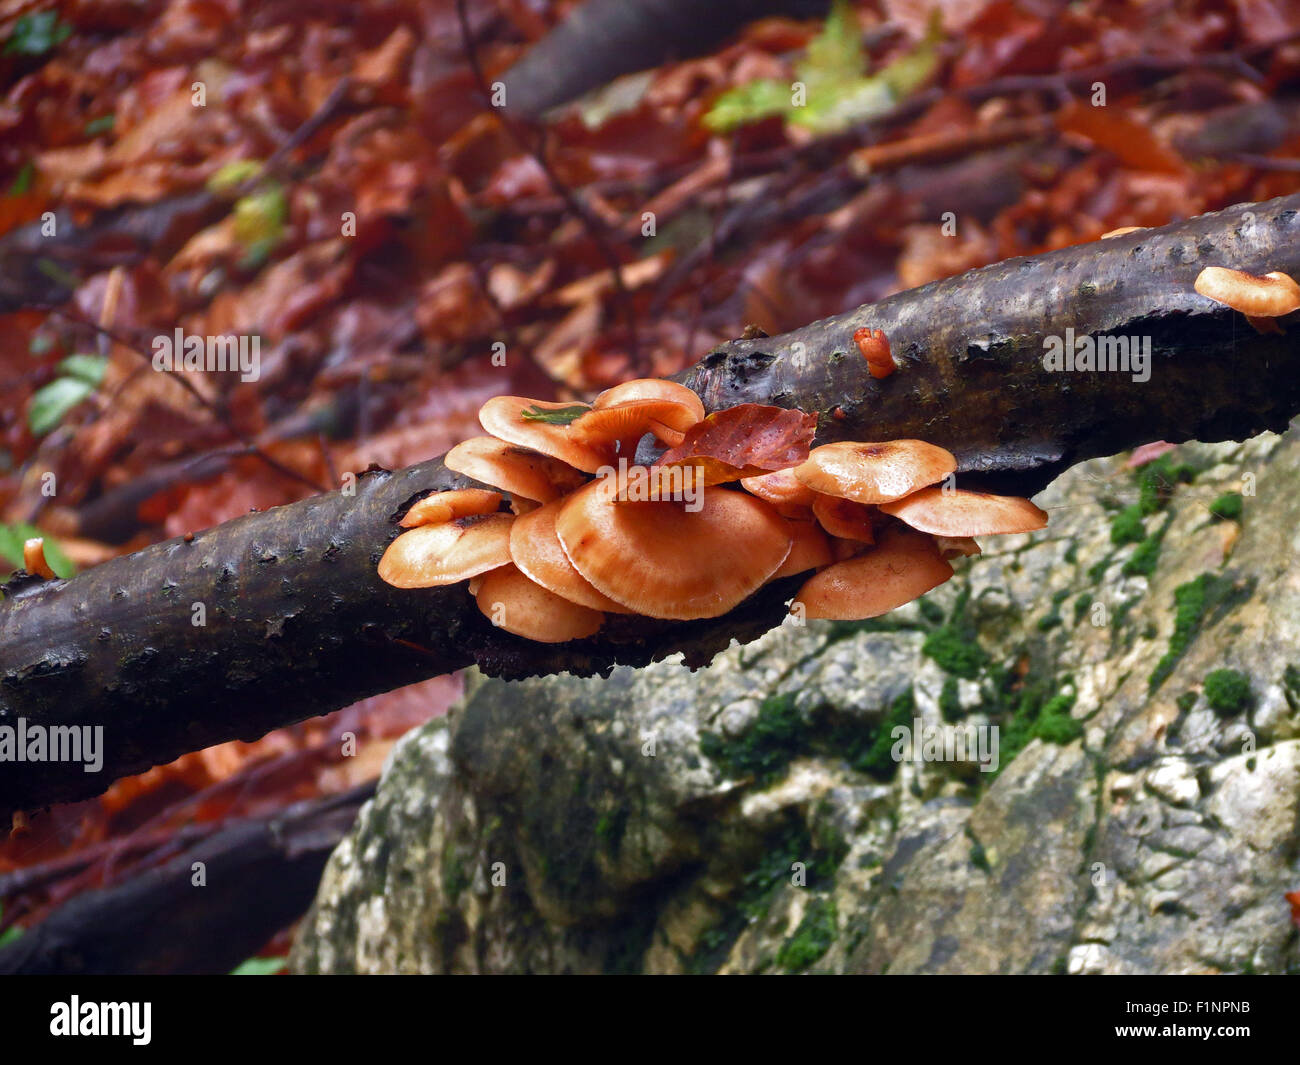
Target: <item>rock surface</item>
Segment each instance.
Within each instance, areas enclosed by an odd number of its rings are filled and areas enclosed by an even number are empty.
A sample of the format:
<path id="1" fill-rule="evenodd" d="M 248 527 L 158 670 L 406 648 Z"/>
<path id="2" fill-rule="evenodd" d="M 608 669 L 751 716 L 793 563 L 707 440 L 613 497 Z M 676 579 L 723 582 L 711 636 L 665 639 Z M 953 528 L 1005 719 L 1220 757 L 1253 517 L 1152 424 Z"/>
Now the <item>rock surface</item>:
<path id="1" fill-rule="evenodd" d="M 409 734 L 394 752 L 377 796 L 334 855 L 292 955 L 294 969 L 313 972 L 1300 972 L 1300 941 L 1283 894 L 1300 888 L 1300 609 L 1300 434 L 1222 445 L 1185 445 L 1153 464 L 1129 470 L 1119 458 L 1078 466 L 1037 500 L 1053 514 L 1045 533 L 986 540 L 986 553 L 923 601 L 874 622 L 789 624 L 693 673 L 673 662 L 596 679 L 544 678 L 513 684 L 479 678 L 451 717 Z M 956 740 L 989 740 L 998 725 L 996 771 L 985 772 L 958 747 Z M 892 729 L 920 721 L 932 748 L 894 752 Z"/>

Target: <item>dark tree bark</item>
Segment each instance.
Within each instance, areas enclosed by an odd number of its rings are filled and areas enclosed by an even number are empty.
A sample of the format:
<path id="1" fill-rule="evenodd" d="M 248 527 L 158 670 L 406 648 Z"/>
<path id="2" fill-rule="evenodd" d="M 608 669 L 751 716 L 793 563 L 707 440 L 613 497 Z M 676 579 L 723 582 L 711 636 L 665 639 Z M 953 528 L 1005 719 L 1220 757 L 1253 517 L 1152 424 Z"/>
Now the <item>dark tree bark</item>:
<path id="1" fill-rule="evenodd" d="M 104 726 L 104 770 L 87 774 L 79 764 L 0 762 L 0 814 L 101 793 L 113 779 L 216 742 L 256 738 L 272 728 L 336 709 L 357 699 L 477 662 L 488 673 L 515 677 L 564 671 L 590 675 L 620 663 L 640 665 L 678 650 L 701 665 L 733 638 L 749 641 L 779 622 L 798 577 L 772 585 L 723 618 L 681 623 L 612 616 L 596 638 L 559 645 L 536 644 L 491 627 L 462 586 L 402 592 L 381 582 L 374 571 L 404 509 L 421 494 L 466 483 L 435 461 L 401 471 L 364 474 L 352 496 L 338 492 L 253 515 L 101 565 L 68 581 L 23 584 L 0 604 L 0 724 Z M 1238 314 L 1195 294 L 1192 282 L 1206 264 L 1300 275 L 1300 194 L 1034 258 L 1012 260 L 898 295 L 780 337 L 726 343 L 681 377 L 714 410 L 740 402 L 768 403 L 819 412 L 819 440 L 921 438 L 949 447 L 960 456 L 963 482 L 1031 493 L 1075 462 L 1158 439 L 1241 439 L 1267 429 L 1281 430 L 1300 409 L 1299 332 L 1261 335 Z M 1046 373 L 1043 341 L 1069 328 L 1079 336 L 1120 335 L 1152 339 L 1151 379 L 1141 385 L 1124 373 Z M 881 382 L 870 377 L 851 337 L 861 324 L 886 330 L 901 369 Z M 207 624 L 194 625 L 195 604 L 203 604 Z"/>

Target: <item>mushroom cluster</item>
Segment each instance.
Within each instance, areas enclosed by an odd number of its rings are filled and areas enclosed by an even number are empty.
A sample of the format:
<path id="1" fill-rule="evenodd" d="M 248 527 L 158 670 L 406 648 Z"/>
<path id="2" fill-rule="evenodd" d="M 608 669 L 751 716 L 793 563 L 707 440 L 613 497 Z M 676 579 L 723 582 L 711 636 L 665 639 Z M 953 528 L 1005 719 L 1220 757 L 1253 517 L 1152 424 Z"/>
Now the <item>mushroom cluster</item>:
<path id="1" fill-rule="evenodd" d="M 489 435 L 470 439 L 449 451 L 445 466 L 489 487 L 438 492 L 415 501 L 399 522 L 404 529 L 378 563 L 380 578 L 402 589 L 468 582 L 479 608 L 495 625 L 530 640 L 553 643 L 593 636 L 611 612 L 682 621 L 724 615 L 771 581 L 808 573 L 790 611 L 808 618 L 862 619 L 883 614 L 916 598 L 952 577 L 951 557 L 978 554 L 976 535 L 1025 532 L 1046 526 L 1046 514 L 1028 500 L 940 487 L 957 469 L 952 454 L 920 440 L 828 444 L 809 450 L 813 419 L 802 444 L 761 467 L 731 464 L 692 450 L 692 441 L 726 415 L 754 411 L 789 417 L 791 412 L 749 404 L 707 417 L 697 394 L 673 382 L 644 378 L 604 391 L 592 404 L 551 403 L 504 395 L 486 402 L 479 420 Z"/>

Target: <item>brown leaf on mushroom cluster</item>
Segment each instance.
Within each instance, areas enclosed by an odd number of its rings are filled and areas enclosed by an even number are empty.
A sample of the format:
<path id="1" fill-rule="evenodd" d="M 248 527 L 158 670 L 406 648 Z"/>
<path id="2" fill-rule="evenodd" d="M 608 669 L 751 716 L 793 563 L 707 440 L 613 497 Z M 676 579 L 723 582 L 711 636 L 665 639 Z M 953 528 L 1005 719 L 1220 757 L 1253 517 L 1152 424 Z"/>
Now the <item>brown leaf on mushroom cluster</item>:
<path id="1" fill-rule="evenodd" d="M 811 443 L 816 431 L 817 416 L 794 410 L 756 404 L 741 404 L 710 415 L 688 432 L 681 444 L 665 453 L 659 460 L 660 465 L 692 464 L 705 469 L 705 484 L 717 484 L 790 468 L 803 462 L 808 456 Z"/>

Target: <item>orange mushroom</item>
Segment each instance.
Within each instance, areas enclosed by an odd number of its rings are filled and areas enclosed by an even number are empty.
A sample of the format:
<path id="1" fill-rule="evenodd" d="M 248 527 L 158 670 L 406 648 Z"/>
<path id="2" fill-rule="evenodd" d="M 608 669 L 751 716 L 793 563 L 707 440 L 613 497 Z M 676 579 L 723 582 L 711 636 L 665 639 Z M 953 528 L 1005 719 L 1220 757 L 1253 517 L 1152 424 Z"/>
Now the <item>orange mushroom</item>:
<path id="1" fill-rule="evenodd" d="M 784 520 L 762 501 L 741 492 L 715 488 L 700 488 L 696 511 L 676 501 L 622 502 L 619 497 L 626 494 L 623 475 L 607 476 L 574 493 L 561 510 L 555 528 L 567 555 L 580 574 L 599 590 L 642 616 L 681 620 L 721 616 L 761 587 L 783 563 L 793 542 Z"/>
<path id="2" fill-rule="evenodd" d="M 515 519 L 513 515 L 499 513 L 459 518 L 440 524 L 419 526 L 401 534 L 391 543 L 380 560 L 378 574 L 386 582 L 401 589 L 441 586 L 455 583 L 507 564 L 511 561 L 509 546 L 511 526 Z"/>
<path id="3" fill-rule="evenodd" d="M 1027 499 L 963 490 L 945 491 L 937 487 L 928 487 L 899 500 L 881 505 L 880 509 L 918 530 L 942 537 L 968 537 L 985 534 L 1025 533 L 1047 527 L 1048 515 Z"/>
<path id="4" fill-rule="evenodd" d="M 442 523 L 460 517 L 496 512 L 503 499 L 501 493 L 479 489 L 462 489 L 434 493 L 418 501 L 408 510 L 399 523 L 403 528 L 412 528 L 422 525 Z"/>
<path id="5" fill-rule="evenodd" d="M 1279 271 L 1260 276 L 1222 267 L 1205 267 L 1198 276 L 1194 285 L 1196 292 L 1253 318 L 1273 318 L 1289 314 L 1300 308 L 1300 286 L 1289 276 Z"/>
<path id="6" fill-rule="evenodd" d="M 557 643 L 589 637 L 599 630 L 604 621 L 603 613 L 574 603 L 533 582 L 514 565 L 505 565 L 494 569 L 479 578 L 476 601 L 480 611 L 498 627 L 514 634 L 537 642 Z"/>
<path id="7" fill-rule="evenodd" d="M 875 540 L 870 510 L 866 505 L 846 499 L 818 494 L 812 506 L 813 513 L 823 529 L 834 537 L 870 544 Z"/>
<path id="8" fill-rule="evenodd" d="M 842 442 L 826 444 L 812 450 L 807 461 L 793 470 L 796 478 L 819 493 L 845 498 L 864 504 L 880 504 L 906 496 L 923 487 L 937 483 L 956 470 L 956 461 L 953 455 L 941 447 L 917 440 L 904 439 L 879 443 Z"/>
<path id="9" fill-rule="evenodd" d="M 594 445 L 585 441 L 572 432 L 569 423 L 590 409 L 587 405 L 546 402 L 511 396 L 499 396 L 489 400 L 480 408 L 479 420 L 486 432 L 500 440 L 550 456 L 586 473 L 594 473 L 615 457 L 612 445 Z"/>
<path id="10" fill-rule="evenodd" d="M 831 541 L 815 522 L 794 520 L 786 524 L 792 538 L 790 551 L 785 560 L 769 579 L 774 580 L 830 565 L 835 561 Z"/>
<path id="11" fill-rule="evenodd" d="M 578 439 L 597 447 L 614 443 L 619 443 L 619 454 L 625 456 L 630 453 L 642 436 L 649 432 L 670 446 L 680 443 L 686 431 L 699 421 L 692 409 L 686 405 L 672 400 L 638 399 L 590 410 L 571 423 L 571 431 Z"/>
<path id="12" fill-rule="evenodd" d="M 864 554 L 835 564 L 815 574 L 800 589 L 791 607 L 792 613 L 802 609 L 804 617 L 843 620 L 859 620 L 879 616 L 907 603 L 943 583 L 953 575 L 953 568 L 942 556 L 931 537 L 895 526 L 885 532 L 877 546 Z"/>
<path id="13" fill-rule="evenodd" d="M 517 519 L 512 526 L 510 537 L 510 554 L 515 565 L 530 579 L 553 593 L 581 606 L 606 612 L 630 613 L 626 607 L 600 592 L 585 579 L 571 563 L 560 542 L 556 530 L 556 521 L 566 501 L 562 499 L 547 504 Z"/>
<path id="14" fill-rule="evenodd" d="M 740 479 L 740 483 L 745 490 L 767 502 L 784 516 L 798 519 L 807 517 L 816 498 L 816 493 L 796 478 L 793 469 L 785 469 L 768 474 Z"/>
<path id="15" fill-rule="evenodd" d="M 474 437 L 457 445 L 444 457 L 444 465 L 455 472 L 529 500 L 549 502 L 586 483 L 586 478 L 562 461 L 526 448 L 489 437 Z"/>
<path id="16" fill-rule="evenodd" d="M 704 419 L 705 413 L 702 401 L 694 391 L 678 383 L 661 379 L 645 378 L 621 383 L 601 393 L 592 404 L 595 409 L 602 409 L 633 401 L 649 400 L 668 401 L 686 406 L 691 412 L 694 424 Z"/>
<path id="17" fill-rule="evenodd" d="M 882 379 L 894 373 L 897 367 L 892 355 L 889 342 L 885 333 L 881 330 L 862 327 L 855 331 L 854 340 L 867 363 L 869 372 L 873 378 Z"/>
<path id="18" fill-rule="evenodd" d="M 937 547 L 944 558 L 950 560 L 957 557 L 972 557 L 981 555 L 981 549 L 977 542 L 971 537 L 957 537 L 937 536 L 935 538 Z"/>
<path id="19" fill-rule="evenodd" d="M 48 579 L 55 579 L 56 575 L 46 560 L 42 537 L 36 537 L 25 540 L 23 549 L 24 569 L 30 574 Z"/>

